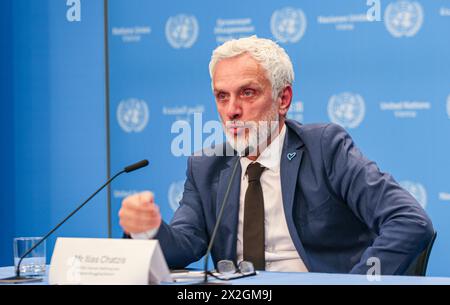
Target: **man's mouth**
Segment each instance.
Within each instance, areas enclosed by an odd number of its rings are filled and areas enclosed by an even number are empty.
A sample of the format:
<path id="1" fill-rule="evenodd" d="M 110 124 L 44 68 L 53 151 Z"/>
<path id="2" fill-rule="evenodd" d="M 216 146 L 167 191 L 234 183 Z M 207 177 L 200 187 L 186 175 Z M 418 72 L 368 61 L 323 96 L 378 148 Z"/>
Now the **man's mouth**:
<path id="1" fill-rule="evenodd" d="M 247 122 L 241 121 L 227 121 L 224 127 L 225 127 L 226 130 L 228 134 L 236 136 L 242 136 L 247 133 L 257 130 L 255 127 L 255 122 L 251 121 L 245 121 Z"/>
<path id="2" fill-rule="evenodd" d="M 240 135 L 245 131 L 245 127 L 243 126 L 227 126 L 227 131 L 228 129 L 229 134 L 236 135 L 234 136 Z"/>

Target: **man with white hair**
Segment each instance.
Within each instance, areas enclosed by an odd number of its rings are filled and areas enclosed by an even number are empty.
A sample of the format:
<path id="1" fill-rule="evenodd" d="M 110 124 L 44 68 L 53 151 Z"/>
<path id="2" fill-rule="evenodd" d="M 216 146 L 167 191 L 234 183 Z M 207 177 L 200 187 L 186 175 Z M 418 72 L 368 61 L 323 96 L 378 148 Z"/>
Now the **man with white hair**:
<path id="1" fill-rule="evenodd" d="M 367 273 L 374 258 L 379 262 L 381 274 L 403 274 L 419 254 L 430 243 L 433 233 L 431 221 L 416 200 L 398 185 L 390 175 L 380 172 L 375 163 L 365 158 L 344 129 L 334 124 L 304 125 L 285 118 L 292 100 L 293 68 L 290 58 L 282 48 L 273 41 L 254 36 L 226 42 L 214 50 L 209 67 L 216 104 L 228 142 L 215 151 L 225 152 L 230 145 L 236 153 L 232 155 L 193 156 L 188 159 L 187 176 L 182 200 L 170 224 L 164 223 L 150 191 L 124 198 L 119 214 L 121 227 L 133 238 L 155 238 L 159 240 L 169 266 L 173 268 L 184 267 L 204 256 L 214 228 L 234 165 L 238 163 L 236 179 L 232 181 L 228 200 L 212 251 L 212 257 L 215 264 L 222 260 L 229 260 L 237 264 L 243 261 L 251 261 L 257 270 L 317 272 Z"/>

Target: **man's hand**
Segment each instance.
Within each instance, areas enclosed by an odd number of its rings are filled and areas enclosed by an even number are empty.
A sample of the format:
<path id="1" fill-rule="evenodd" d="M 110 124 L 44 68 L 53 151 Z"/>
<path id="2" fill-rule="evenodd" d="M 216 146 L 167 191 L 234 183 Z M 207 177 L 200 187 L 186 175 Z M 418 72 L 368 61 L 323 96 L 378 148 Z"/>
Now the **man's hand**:
<path id="1" fill-rule="evenodd" d="M 126 197 L 122 202 L 122 206 L 119 212 L 120 224 L 126 234 L 147 232 L 152 229 L 157 229 L 161 224 L 161 215 L 158 207 L 154 202 L 154 198 L 153 193 L 147 191 Z"/>

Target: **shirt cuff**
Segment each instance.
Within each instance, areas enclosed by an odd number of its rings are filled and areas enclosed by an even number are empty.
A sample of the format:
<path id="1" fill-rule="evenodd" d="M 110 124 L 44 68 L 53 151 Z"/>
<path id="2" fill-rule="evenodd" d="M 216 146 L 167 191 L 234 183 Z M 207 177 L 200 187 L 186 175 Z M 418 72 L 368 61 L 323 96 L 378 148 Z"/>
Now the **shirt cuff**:
<path id="1" fill-rule="evenodd" d="M 153 239 L 156 235 L 158 232 L 159 228 L 154 228 L 156 229 L 152 229 L 145 232 L 139 233 L 131 233 L 130 235 L 132 239 L 140 240 L 144 240 Z"/>

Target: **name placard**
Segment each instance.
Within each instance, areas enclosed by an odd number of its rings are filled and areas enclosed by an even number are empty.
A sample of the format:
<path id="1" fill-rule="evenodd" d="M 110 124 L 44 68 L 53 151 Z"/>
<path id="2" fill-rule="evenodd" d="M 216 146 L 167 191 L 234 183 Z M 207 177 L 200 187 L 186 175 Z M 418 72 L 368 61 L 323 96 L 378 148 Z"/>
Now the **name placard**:
<path id="1" fill-rule="evenodd" d="M 172 281 L 168 267 L 157 240 L 108 239 L 72 238 L 58 238 L 52 255 L 49 273 L 49 284 L 58 285 L 78 285 L 82 284 L 93 285 L 140 285 L 155 284 Z"/>

